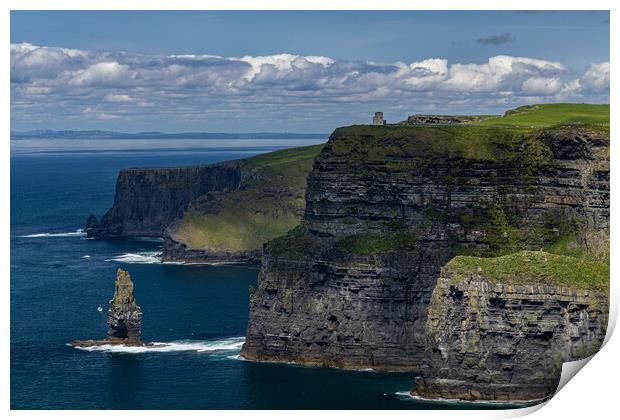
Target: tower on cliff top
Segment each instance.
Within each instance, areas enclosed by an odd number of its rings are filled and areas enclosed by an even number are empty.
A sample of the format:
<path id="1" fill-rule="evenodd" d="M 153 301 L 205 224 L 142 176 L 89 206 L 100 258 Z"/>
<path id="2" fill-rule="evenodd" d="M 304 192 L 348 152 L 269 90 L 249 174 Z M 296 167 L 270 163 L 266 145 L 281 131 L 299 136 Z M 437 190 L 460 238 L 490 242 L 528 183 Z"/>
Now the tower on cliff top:
<path id="1" fill-rule="evenodd" d="M 375 112 L 373 119 L 373 125 L 385 125 L 386 123 L 386 122 L 383 117 L 383 112 Z"/>

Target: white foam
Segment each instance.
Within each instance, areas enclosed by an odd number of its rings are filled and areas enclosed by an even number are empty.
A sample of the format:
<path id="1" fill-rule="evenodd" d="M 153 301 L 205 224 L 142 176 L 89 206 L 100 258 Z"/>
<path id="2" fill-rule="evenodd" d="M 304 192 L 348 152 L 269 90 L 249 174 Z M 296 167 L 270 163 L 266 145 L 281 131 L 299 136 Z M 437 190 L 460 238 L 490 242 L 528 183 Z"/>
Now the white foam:
<path id="1" fill-rule="evenodd" d="M 183 261 L 162 261 L 162 255 L 160 251 L 147 251 L 143 252 L 137 252 L 121 254 L 105 260 L 107 262 L 118 262 L 130 264 L 157 264 L 176 265 L 199 266 L 209 266 L 232 265 L 237 265 L 243 262 L 237 260 L 214 262 L 208 262 L 190 263 Z"/>
<path id="2" fill-rule="evenodd" d="M 82 229 L 78 229 L 73 232 L 57 233 L 40 233 L 25 235 L 20 235 L 17 237 L 28 238 L 38 238 L 61 237 L 82 237 L 87 235 Z"/>
<path id="3" fill-rule="evenodd" d="M 210 262 L 202 263 L 185 263 L 188 265 L 202 265 L 217 266 L 232 265 L 236 265 L 244 263 L 244 261 L 242 260 L 231 260 L 227 261 Z"/>
<path id="4" fill-rule="evenodd" d="M 142 242 L 148 242 L 163 243 L 164 241 L 164 239 L 160 237 L 153 237 L 139 236 L 135 238 L 135 239 Z"/>
<path id="5" fill-rule="evenodd" d="M 84 259 L 89 259 L 92 257 L 89 255 L 85 255 L 81 257 Z"/>
<path id="6" fill-rule="evenodd" d="M 169 342 L 154 342 L 154 347 L 117 345 L 105 345 L 86 347 L 75 347 L 81 350 L 92 352 L 125 353 L 155 353 L 178 352 L 195 352 L 199 353 L 208 352 L 237 352 L 242 346 L 245 341 L 245 337 L 232 337 L 219 340 L 185 340 Z"/>
<path id="7" fill-rule="evenodd" d="M 447 404 L 484 405 L 514 406 L 519 406 L 537 404 L 543 402 L 545 399 L 527 400 L 513 400 L 509 401 L 491 400 L 464 400 L 456 399 L 434 398 L 426 398 L 414 395 L 407 391 L 400 391 L 395 393 L 398 396 L 403 399 L 408 399 L 428 402 L 443 403 Z"/>
<path id="8" fill-rule="evenodd" d="M 115 256 L 116 257 L 104 260 L 107 262 L 118 262 L 130 264 L 162 264 L 160 251 L 148 251 L 150 252 L 145 252 L 127 253 Z"/>

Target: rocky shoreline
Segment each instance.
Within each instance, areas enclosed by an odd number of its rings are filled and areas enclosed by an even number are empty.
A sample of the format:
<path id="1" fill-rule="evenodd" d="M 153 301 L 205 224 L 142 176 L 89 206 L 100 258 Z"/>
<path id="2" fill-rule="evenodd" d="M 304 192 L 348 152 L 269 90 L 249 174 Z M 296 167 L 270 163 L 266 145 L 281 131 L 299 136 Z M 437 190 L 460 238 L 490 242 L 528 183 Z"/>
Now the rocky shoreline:
<path id="1" fill-rule="evenodd" d="M 250 263 L 259 264 L 261 259 L 262 251 L 258 250 L 253 251 L 251 250 L 240 252 L 218 252 L 206 250 L 200 250 L 188 249 L 186 245 L 177 242 L 166 236 L 162 251 L 162 262 L 173 262 L 189 264 L 198 264 L 221 263 L 233 262 Z"/>

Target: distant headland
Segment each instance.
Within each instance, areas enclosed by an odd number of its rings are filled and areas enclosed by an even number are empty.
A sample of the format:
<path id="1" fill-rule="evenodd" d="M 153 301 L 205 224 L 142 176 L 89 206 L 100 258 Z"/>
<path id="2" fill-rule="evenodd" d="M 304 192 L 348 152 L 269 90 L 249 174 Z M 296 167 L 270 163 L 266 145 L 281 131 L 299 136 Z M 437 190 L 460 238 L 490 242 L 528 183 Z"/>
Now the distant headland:
<path id="1" fill-rule="evenodd" d="M 92 130 L 54 130 L 43 129 L 39 130 L 19 131 L 11 131 L 10 136 L 11 140 L 31 139 L 141 139 L 327 139 L 328 133 L 299 133 L 277 132 L 230 133 L 200 132 L 165 133 L 161 132 L 146 132 L 128 133 L 112 131 Z"/>

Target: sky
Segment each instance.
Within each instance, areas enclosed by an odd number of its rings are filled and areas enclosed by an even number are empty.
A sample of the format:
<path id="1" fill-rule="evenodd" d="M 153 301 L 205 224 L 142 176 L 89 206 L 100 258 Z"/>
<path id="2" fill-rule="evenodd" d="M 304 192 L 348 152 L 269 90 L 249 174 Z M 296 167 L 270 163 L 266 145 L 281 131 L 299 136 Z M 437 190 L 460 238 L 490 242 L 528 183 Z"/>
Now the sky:
<path id="1" fill-rule="evenodd" d="M 559 102 L 609 103 L 609 12 L 579 11 L 534 12 L 453 11 L 339 12 L 91 11 L 11 11 L 11 130 L 51 129 L 182 132 L 187 131 L 224 132 L 331 132 L 335 127 L 370 122 L 374 111 L 383 111 L 388 122 L 400 121 L 415 113 L 462 114 L 497 114 L 524 104 Z"/>

